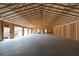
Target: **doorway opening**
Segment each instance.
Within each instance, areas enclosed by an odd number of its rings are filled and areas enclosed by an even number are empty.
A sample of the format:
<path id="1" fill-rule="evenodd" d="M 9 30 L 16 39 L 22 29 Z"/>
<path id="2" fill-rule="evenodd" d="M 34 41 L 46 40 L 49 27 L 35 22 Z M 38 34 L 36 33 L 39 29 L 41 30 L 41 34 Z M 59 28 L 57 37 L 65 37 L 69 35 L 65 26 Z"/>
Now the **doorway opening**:
<path id="1" fill-rule="evenodd" d="M 47 29 L 44 29 L 45 34 L 47 34 Z"/>
<path id="2" fill-rule="evenodd" d="M 14 36 L 17 37 L 21 37 L 22 35 L 22 27 L 15 26 L 14 29 Z"/>
<path id="3" fill-rule="evenodd" d="M 32 31 L 33 30 L 29 29 L 29 35 L 31 35 Z"/>
<path id="4" fill-rule="evenodd" d="M 29 31 L 28 33 L 29 29 L 25 28 L 24 29 L 24 36 L 28 36 L 29 35 Z"/>
<path id="5" fill-rule="evenodd" d="M 3 35 L 3 39 L 9 39 L 10 37 L 10 29 L 11 28 L 7 27 L 2 28 L 4 29 Z"/>

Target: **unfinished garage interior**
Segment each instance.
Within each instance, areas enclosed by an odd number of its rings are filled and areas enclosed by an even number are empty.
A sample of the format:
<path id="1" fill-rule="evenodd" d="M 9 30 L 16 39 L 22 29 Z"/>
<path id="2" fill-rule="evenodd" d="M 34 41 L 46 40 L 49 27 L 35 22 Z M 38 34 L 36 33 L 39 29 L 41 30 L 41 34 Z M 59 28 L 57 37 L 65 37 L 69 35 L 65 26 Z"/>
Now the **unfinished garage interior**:
<path id="1" fill-rule="evenodd" d="M 0 56 L 79 56 L 79 4 L 77 3 L 0 3 Z"/>

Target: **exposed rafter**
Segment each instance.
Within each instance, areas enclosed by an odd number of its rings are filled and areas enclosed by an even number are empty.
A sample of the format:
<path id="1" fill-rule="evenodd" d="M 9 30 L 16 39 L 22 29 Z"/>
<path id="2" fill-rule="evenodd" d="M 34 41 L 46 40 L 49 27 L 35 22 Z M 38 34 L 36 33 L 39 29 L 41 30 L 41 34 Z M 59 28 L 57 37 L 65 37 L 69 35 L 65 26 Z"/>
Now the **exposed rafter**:
<path id="1" fill-rule="evenodd" d="M 11 11 L 18 10 L 21 8 L 23 8 L 34 4 L 22 5 L 24 6 L 20 7 L 18 6 L 17 8 L 17 5 L 15 3 L 14 5 L 16 5 L 16 7 L 15 7 L 9 10 L 2 12 L 0 12 L 0 14 L 6 13 Z M 13 5 L 11 5 L 8 7 L 12 7 Z M 3 9 L 3 8 L 2 7 L 2 9 Z"/>
<path id="2" fill-rule="evenodd" d="M 27 21 L 29 24 L 30 22 L 29 26 L 30 24 L 33 25 L 37 25 L 41 24 L 43 27 L 43 25 L 46 21 L 47 24 L 51 24 L 52 27 L 52 24 L 57 23 L 55 22 L 63 21 L 62 18 L 64 18 L 69 19 L 66 21 L 71 20 L 77 20 L 79 17 L 79 13 L 78 9 L 79 11 L 78 5 L 79 7 L 79 4 L 66 4 L 62 3 L 64 4 L 60 3 L 31 3 L 23 4 L 25 3 L 20 4 L 16 3 L 17 4 L 13 3 L 15 4 L 8 4 L 2 5 L 1 9 L 0 10 L 0 20 L 5 20 L 3 21 L 8 20 L 6 21 L 11 21 L 15 22 L 19 24 L 20 22 L 22 24 L 26 26 Z M 24 24 L 23 23 L 24 21 Z"/>
<path id="3" fill-rule="evenodd" d="M 0 8 L 1 9 L 2 9 L 15 5 L 13 4 L 5 4 L 7 5 L 3 4 L 6 6 Z"/>
<path id="4" fill-rule="evenodd" d="M 61 4 L 53 3 L 56 5 L 66 7 L 73 9 L 79 9 L 79 8 L 78 8 L 74 6 L 70 6 Z M 72 3 L 72 5 L 73 5 L 73 4 Z"/>
<path id="5" fill-rule="evenodd" d="M 11 16 L 11 15 L 19 13 L 21 12 L 22 14 L 22 12 L 26 13 L 24 12 L 34 8 L 41 7 L 38 5 L 36 6 L 35 6 L 31 8 L 26 9 L 26 8 L 23 10 L 19 10 L 13 13 L 5 15 L 6 16 L 1 16 L 4 17 Z M 32 5 L 32 4 L 31 3 L 31 5 Z M 17 16 L 18 15 L 16 15 L 16 16 Z"/>

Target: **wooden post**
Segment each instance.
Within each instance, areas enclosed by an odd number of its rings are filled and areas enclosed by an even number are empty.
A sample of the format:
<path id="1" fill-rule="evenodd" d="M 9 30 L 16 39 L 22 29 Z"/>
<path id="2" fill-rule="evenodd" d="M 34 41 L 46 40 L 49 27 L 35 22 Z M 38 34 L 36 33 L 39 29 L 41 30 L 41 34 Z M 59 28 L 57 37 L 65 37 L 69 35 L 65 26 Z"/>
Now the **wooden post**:
<path id="1" fill-rule="evenodd" d="M 3 39 L 3 30 L 4 32 L 3 27 L 3 21 L 0 21 L 0 41 L 4 40 Z"/>
<path id="2" fill-rule="evenodd" d="M 29 27 L 28 29 L 28 36 L 29 34 Z"/>
<path id="3" fill-rule="evenodd" d="M 14 24 L 10 24 L 10 39 L 14 38 Z"/>

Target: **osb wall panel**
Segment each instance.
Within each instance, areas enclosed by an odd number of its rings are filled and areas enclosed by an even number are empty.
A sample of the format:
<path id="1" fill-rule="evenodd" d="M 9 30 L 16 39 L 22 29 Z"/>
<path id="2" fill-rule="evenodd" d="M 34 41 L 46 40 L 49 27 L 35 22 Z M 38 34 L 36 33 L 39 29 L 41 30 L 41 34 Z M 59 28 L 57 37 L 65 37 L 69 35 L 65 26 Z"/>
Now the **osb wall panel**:
<path id="1" fill-rule="evenodd" d="M 52 34 L 54 32 L 52 31 L 53 29 L 49 27 L 47 28 L 48 32 L 46 33 Z"/>
<path id="2" fill-rule="evenodd" d="M 76 23 L 77 22 L 73 23 L 74 25 L 74 38 L 76 41 L 76 25 L 77 27 Z"/>
<path id="3" fill-rule="evenodd" d="M 60 27 L 56 28 L 59 29 L 57 31 L 59 36 L 60 34 Z"/>
<path id="4" fill-rule="evenodd" d="M 70 25 L 66 25 L 66 37 L 69 38 L 70 38 Z"/>
<path id="5" fill-rule="evenodd" d="M 77 32 L 76 36 L 76 40 L 79 40 L 79 22 L 76 23 L 77 27 L 76 25 L 77 28 L 75 29 L 77 29 L 76 34 Z"/>
<path id="6" fill-rule="evenodd" d="M 73 23 L 71 24 L 70 25 L 70 35 L 71 39 L 76 39 L 76 25 L 77 24 Z"/>
<path id="7" fill-rule="evenodd" d="M 58 34 L 58 28 L 56 26 L 56 34 Z"/>
<path id="8" fill-rule="evenodd" d="M 66 36 L 66 26 L 65 25 L 63 26 L 64 30 L 63 28 L 64 32 L 64 36 Z"/>
<path id="9" fill-rule="evenodd" d="M 64 26 L 61 26 L 61 36 L 64 36 Z"/>
<path id="10" fill-rule="evenodd" d="M 56 33 L 58 36 L 58 27 L 56 27 Z"/>
<path id="11" fill-rule="evenodd" d="M 61 35 L 61 27 L 59 27 L 59 35 Z"/>
<path id="12" fill-rule="evenodd" d="M 53 28 L 54 31 L 53 31 L 55 35 L 63 36 L 64 37 L 74 40 L 79 40 L 79 21 L 77 22 L 75 22 L 63 25 L 54 27 Z"/>
<path id="13" fill-rule="evenodd" d="M 58 33 L 57 32 L 56 26 L 55 28 L 54 26 L 53 33 L 54 34 Z"/>

